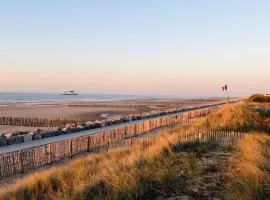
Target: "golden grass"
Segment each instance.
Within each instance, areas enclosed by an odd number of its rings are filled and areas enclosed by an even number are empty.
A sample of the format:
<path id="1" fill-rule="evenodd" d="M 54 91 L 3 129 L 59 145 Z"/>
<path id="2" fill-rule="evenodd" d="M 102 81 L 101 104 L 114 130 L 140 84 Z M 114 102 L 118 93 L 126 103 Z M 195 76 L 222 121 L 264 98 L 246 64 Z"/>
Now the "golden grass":
<path id="1" fill-rule="evenodd" d="M 242 104 L 229 105 L 225 106 L 218 111 L 209 115 L 209 116 L 202 125 L 204 127 L 208 129 L 215 130 L 219 130 L 240 131 L 269 131 L 269 120 L 262 115 L 258 112 L 253 111 L 246 106 L 247 105 L 240 103 Z"/>
<path id="2" fill-rule="evenodd" d="M 252 136 L 248 136 L 239 144 L 237 156 L 231 161 L 234 167 L 231 171 L 231 187 L 232 191 L 230 197 L 232 199 L 246 200 L 253 199 L 270 199 L 270 144 L 270 140 L 269 136 L 262 134 L 257 134 Z"/>
<path id="3" fill-rule="evenodd" d="M 270 102 L 270 97 L 268 96 L 266 96 L 262 94 L 254 94 L 248 98 L 247 101 L 248 102 L 256 102 L 261 103 Z"/>
<path id="4" fill-rule="evenodd" d="M 246 104 L 250 106 L 256 107 L 255 106 L 257 107 L 268 108 L 270 107 L 270 102 L 261 103 L 255 102 L 247 102 Z"/>
<path id="5" fill-rule="evenodd" d="M 152 139 L 147 149 L 141 144 L 135 145 L 129 149 L 112 150 L 107 153 L 92 155 L 79 160 L 76 160 L 67 165 L 60 168 L 53 168 L 49 170 L 35 174 L 17 183 L 10 188 L 6 188 L 0 192 L 0 198 L 3 199 L 84 199 L 104 199 L 135 198 L 143 194 L 144 190 L 142 179 L 150 179 L 159 182 L 168 182 L 170 175 L 169 158 L 173 159 L 174 155 L 170 145 L 177 143 L 179 135 L 175 132 L 161 135 Z"/>
<path id="6" fill-rule="evenodd" d="M 174 178 L 185 171 L 190 175 L 194 174 L 195 164 L 193 161 L 188 161 L 183 166 L 172 164 L 176 162 L 174 153 L 178 146 L 180 139 L 178 134 L 182 131 L 191 130 L 203 127 L 214 129 L 248 130 L 261 129 L 261 124 L 264 120 L 259 113 L 252 111 L 241 105 L 235 106 L 226 106 L 220 111 L 213 114 L 199 125 L 187 126 L 168 131 L 153 138 L 147 147 L 142 144 L 138 144 L 128 149 L 111 150 L 107 153 L 95 154 L 74 161 L 62 167 L 57 167 L 41 172 L 32 175 L 18 182 L 10 187 L 0 191 L 0 199 L 12 199 L 21 200 L 28 199 L 32 200 L 37 199 L 44 199 L 48 200 L 59 199 L 125 199 L 142 199 L 149 187 L 153 184 L 158 183 L 169 186 Z M 270 181 L 270 139 L 265 135 L 261 135 L 249 136 L 240 143 L 237 155 L 232 164 L 235 166 L 231 172 L 231 191 L 228 192 L 228 196 L 232 199 L 259 199 L 263 197 L 268 197 Z"/>

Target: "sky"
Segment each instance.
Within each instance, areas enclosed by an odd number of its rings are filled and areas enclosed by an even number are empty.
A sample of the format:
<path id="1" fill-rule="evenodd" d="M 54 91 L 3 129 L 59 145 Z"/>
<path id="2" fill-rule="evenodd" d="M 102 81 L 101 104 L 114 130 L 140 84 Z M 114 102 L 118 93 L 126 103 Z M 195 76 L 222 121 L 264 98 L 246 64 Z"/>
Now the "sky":
<path id="1" fill-rule="evenodd" d="M 0 1 L 0 92 L 60 92 L 72 89 L 81 92 L 94 93 L 127 94 L 149 94 L 187 96 L 222 96 L 221 86 L 227 83 L 231 96 L 244 96 L 254 93 L 261 93 L 270 92 L 270 1 L 266 0 L 192 0 L 89 0 L 48 0 L 44 1 L 28 0 Z"/>

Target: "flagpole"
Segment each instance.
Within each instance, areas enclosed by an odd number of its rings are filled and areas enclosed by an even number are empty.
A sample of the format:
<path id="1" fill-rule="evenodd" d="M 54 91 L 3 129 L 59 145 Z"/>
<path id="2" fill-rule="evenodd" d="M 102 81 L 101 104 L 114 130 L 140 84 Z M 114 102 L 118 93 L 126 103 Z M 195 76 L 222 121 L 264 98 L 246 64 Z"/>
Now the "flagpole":
<path id="1" fill-rule="evenodd" d="M 226 99 L 228 105 L 229 102 L 229 97 L 228 90 L 228 86 L 225 84 L 226 85 L 222 86 L 222 91 L 225 92 L 226 92 Z"/>
<path id="2" fill-rule="evenodd" d="M 226 95 L 227 103 L 229 103 L 229 99 L 228 90 L 226 90 Z"/>
<path id="3" fill-rule="evenodd" d="M 224 87 L 226 92 L 226 96 L 227 104 L 229 103 L 229 97 L 228 92 L 228 88 L 227 83 Z"/>

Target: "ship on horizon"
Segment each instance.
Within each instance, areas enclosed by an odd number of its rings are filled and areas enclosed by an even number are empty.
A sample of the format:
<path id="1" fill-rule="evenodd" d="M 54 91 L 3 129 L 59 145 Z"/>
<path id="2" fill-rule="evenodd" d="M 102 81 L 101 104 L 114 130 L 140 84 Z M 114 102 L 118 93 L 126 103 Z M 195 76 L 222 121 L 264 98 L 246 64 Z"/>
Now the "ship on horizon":
<path id="1" fill-rule="evenodd" d="M 73 90 L 69 90 L 71 91 L 67 91 L 63 93 L 61 94 L 63 95 L 78 95 L 78 93 L 77 93 Z"/>

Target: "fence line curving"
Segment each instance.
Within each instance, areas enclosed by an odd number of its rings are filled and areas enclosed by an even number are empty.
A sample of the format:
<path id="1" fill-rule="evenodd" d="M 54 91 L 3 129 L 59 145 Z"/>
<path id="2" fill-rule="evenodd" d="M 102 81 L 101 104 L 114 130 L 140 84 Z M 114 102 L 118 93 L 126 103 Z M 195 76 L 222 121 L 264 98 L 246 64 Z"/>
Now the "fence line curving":
<path id="1" fill-rule="evenodd" d="M 73 138 L 54 143 L 39 146 L 12 152 L 0 154 L 0 178 L 7 177 L 37 169 L 43 166 L 51 164 L 84 152 L 89 152 L 119 144 L 129 142 L 127 143 L 132 144 L 132 138 L 161 127 L 179 124 L 185 124 L 193 122 L 196 118 L 204 116 L 213 111 L 217 108 L 207 108 L 207 109 L 183 113 L 173 116 L 164 116 L 160 118 L 152 119 L 130 125 L 120 127 L 94 134 L 78 137 L 74 136 Z M 181 133 L 179 137 L 181 141 L 196 140 L 204 141 L 226 139 L 228 140 L 233 137 L 237 139 L 243 138 L 245 134 L 241 133 L 218 131 L 220 132 L 212 132 L 204 130 L 190 133 Z"/>

